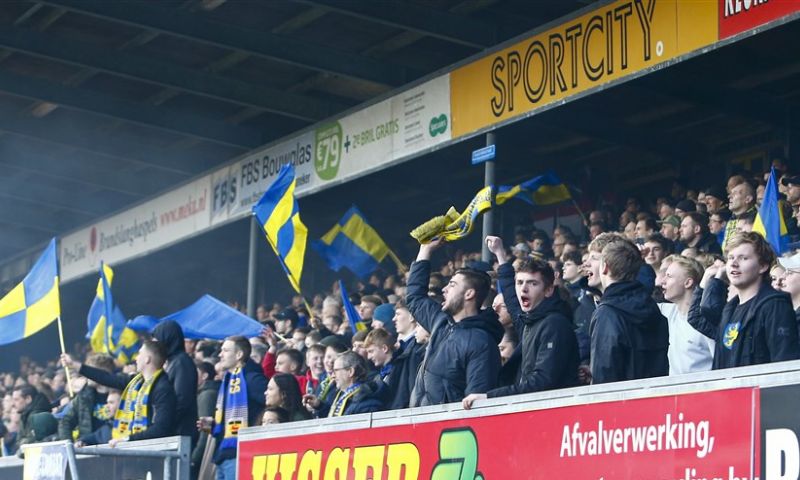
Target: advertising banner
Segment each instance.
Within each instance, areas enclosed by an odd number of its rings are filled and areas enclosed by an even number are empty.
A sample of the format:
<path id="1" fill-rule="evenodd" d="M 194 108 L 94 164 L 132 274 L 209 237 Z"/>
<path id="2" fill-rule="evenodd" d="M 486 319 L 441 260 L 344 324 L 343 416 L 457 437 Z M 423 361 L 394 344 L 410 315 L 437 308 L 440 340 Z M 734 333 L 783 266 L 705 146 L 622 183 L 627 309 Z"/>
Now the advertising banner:
<path id="1" fill-rule="evenodd" d="M 717 6 L 714 1 L 640 0 L 620 0 L 603 6 L 459 68 L 451 72 L 453 138 L 553 105 L 586 90 L 626 77 L 717 41 Z"/>
<path id="2" fill-rule="evenodd" d="M 25 457 L 23 471 L 23 480 L 64 480 L 68 461 L 66 448 L 64 444 L 45 444 L 41 445 L 32 445 L 23 448 Z"/>
<path id="3" fill-rule="evenodd" d="M 796 0 L 719 0 L 719 37 L 723 39 L 765 24 L 795 12 L 800 12 L 800 2 Z"/>
<path id="4" fill-rule="evenodd" d="M 149 252 L 208 228 L 209 224 L 209 177 L 206 176 L 130 209 L 61 238 L 59 256 L 62 282 L 92 272 L 98 272 L 101 260 L 111 265 Z"/>
<path id="5" fill-rule="evenodd" d="M 779 387 L 765 388 L 760 390 L 761 413 L 760 417 L 761 431 L 761 461 L 757 463 L 761 465 L 762 478 L 770 480 L 794 480 L 800 478 L 800 412 L 797 407 L 797 401 L 800 396 L 800 385 L 792 385 Z"/>
<path id="6" fill-rule="evenodd" d="M 340 183 L 382 168 L 387 164 L 450 140 L 450 104 L 449 75 L 444 75 L 398 94 L 388 99 L 336 120 L 318 125 L 315 129 L 283 142 L 252 153 L 229 166 L 224 167 L 212 175 L 212 225 L 250 214 L 250 209 L 272 182 L 283 164 L 291 162 L 296 170 L 296 193 L 300 196 L 324 188 L 327 184 Z"/>
<path id="7" fill-rule="evenodd" d="M 259 480 L 292 479 L 354 480 L 379 479 L 475 480 L 480 479 L 541 479 L 610 480 L 614 479 L 711 480 L 754 479 L 753 457 L 756 422 L 758 389 L 745 388 L 730 390 L 601 403 L 414 424 L 257 440 L 239 440 L 238 478 Z"/>

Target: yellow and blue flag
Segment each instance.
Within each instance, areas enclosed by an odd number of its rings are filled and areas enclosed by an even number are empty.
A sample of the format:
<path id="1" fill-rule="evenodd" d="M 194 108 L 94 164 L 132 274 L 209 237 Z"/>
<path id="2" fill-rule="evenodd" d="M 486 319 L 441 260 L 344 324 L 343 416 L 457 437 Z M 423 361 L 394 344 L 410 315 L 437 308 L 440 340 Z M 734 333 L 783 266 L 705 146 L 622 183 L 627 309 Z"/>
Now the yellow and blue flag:
<path id="1" fill-rule="evenodd" d="M 339 286 L 343 304 L 347 318 L 353 334 L 357 333 L 359 331 L 366 330 L 367 326 L 362 322 L 360 316 L 350 301 L 349 297 L 342 280 L 339 280 Z"/>
<path id="2" fill-rule="evenodd" d="M 353 205 L 335 225 L 319 240 L 314 241 L 311 245 L 326 261 L 331 269 L 338 272 L 341 268 L 346 267 L 360 278 L 365 279 L 378 268 L 379 264 L 390 254 L 390 249 L 380 236 L 369 223 L 357 207 Z"/>
<path id="3" fill-rule="evenodd" d="M 11 343 L 29 337 L 44 328 L 60 316 L 59 281 L 55 239 L 52 239 L 45 250 L 22 281 L 0 300 L 0 345 Z"/>
<path id="4" fill-rule="evenodd" d="M 253 213 L 262 227 L 269 243 L 275 252 L 291 283 L 296 292 L 300 293 L 300 285 L 307 239 L 307 229 L 300 219 L 299 210 L 294 194 L 296 184 L 294 167 L 288 162 L 281 169 L 278 175 L 259 201 L 252 209 Z"/>
<path id="5" fill-rule="evenodd" d="M 497 205 L 502 205 L 508 200 L 514 198 L 524 201 L 532 205 L 548 205 L 557 203 L 568 200 L 572 198 L 569 190 L 551 170 L 546 173 L 529 180 L 513 186 L 498 186 L 495 201 Z"/>
<path id="6" fill-rule="evenodd" d="M 121 363 L 126 364 L 133 360 L 141 345 L 136 332 L 127 327 L 127 322 L 118 305 L 114 302 L 111 289 L 114 273 L 110 266 L 101 263 L 100 276 L 97 286 L 95 298 L 89 310 L 87 318 L 87 337 L 94 352 L 110 354 Z"/>
<path id="7" fill-rule="evenodd" d="M 771 167 L 771 172 L 766 186 L 763 199 L 755 220 L 752 230 L 762 235 L 772 247 L 776 254 L 780 255 L 788 250 L 789 237 L 787 227 L 780 207 L 780 203 L 778 199 L 778 193 L 775 170 Z"/>

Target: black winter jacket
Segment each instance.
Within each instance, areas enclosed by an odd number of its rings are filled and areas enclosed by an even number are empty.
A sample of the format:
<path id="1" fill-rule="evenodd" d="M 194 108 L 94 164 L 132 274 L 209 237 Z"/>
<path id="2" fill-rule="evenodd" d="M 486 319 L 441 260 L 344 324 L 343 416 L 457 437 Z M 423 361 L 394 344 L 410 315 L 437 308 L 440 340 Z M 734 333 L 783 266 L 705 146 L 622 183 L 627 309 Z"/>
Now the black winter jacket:
<path id="1" fill-rule="evenodd" d="M 392 360 L 392 370 L 385 380 L 392 395 L 392 399 L 387 409 L 401 409 L 409 407 L 411 394 L 415 384 L 418 370 L 423 360 L 425 353 L 425 345 L 418 344 L 414 338 L 411 338 L 395 354 Z"/>
<path id="2" fill-rule="evenodd" d="M 669 375 L 667 352 L 669 344 L 668 324 L 648 290 L 637 281 L 616 282 L 606 288 L 592 318 L 591 333 L 591 372 L 595 384 Z"/>
<path id="3" fill-rule="evenodd" d="M 176 397 L 171 384 L 166 374 L 162 373 L 155 381 L 149 394 L 148 415 L 149 426 L 145 431 L 130 435 L 131 441 L 171 436 L 176 434 Z M 134 376 L 113 374 L 84 364 L 80 368 L 79 373 L 92 380 L 122 392 Z"/>
<path id="4" fill-rule="evenodd" d="M 529 313 L 523 311 L 515 294 L 507 293 L 504 297 L 507 309 L 521 338 L 522 359 L 517 380 L 514 384 L 488 391 L 489 398 L 568 387 L 577 385 L 577 374 L 579 362 L 578 344 L 571 320 L 571 312 L 567 304 L 555 294 L 547 297 Z M 503 263 L 498 270 L 498 281 L 502 292 L 514 292 L 514 269 L 510 263 Z"/>
<path id="5" fill-rule="evenodd" d="M 196 424 L 198 418 L 197 405 L 197 370 L 194 363 L 185 351 L 183 331 L 179 324 L 171 320 L 167 320 L 158 324 L 153 331 L 153 335 L 156 340 L 164 345 L 167 351 L 167 362 L 164 370 L 172 384 L 177 400 L 176 412 L 177 418 L 177 433 L 181 435 L 190 436 L 195 444 L 198 435 Z"/>
<path id="6" fill-rule="evenodd" d="M 455 322 L 451 316 L 442 310 L 441 304 L 428 297 L 428 287 L 431 267 L 429 261 L 417 261 L 412 264 L 409 276 L 406 298 L 409 310 L 418 323 L 431 334 L 426 353 L 411 401 L 412 407 L 461 401 L 467 395 L 474 393 L 485 393 L 496 387 L 501 363 L 498 344 L 502 339 L 504 332 L 495 312 L 490 309 L 483 310 L 478 315 Z"/>
<path id="7" fill-rule="evenodd" d="M 766 281 L 762 284 L 757 295 L 746 304 L 748 309 L 735 337 L 726 336 L 726 330 L 739 303 L 738 295 L 725 304 L 726 284 L 717 278 L 711 280 L 705 290 L 695 294 L 694 300 L 701 298 L 700 307 L 694 304 L 689 313 L 689 323 L 700 332 L 716 341 L 715 351 L 712 369 L 718 369 L 760 364 L 800 358 L 800 345 L 795 314 L 788 294 L 774 290 Z"/>

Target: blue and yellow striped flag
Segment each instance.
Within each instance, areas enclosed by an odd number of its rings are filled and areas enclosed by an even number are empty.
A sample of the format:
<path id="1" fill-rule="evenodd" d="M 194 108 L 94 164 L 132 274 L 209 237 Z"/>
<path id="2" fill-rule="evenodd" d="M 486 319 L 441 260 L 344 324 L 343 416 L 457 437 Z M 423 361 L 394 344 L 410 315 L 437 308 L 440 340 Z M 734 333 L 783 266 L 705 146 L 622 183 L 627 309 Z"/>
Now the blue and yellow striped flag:
<path id="1" fill-rule="evenodd" d="M 59 281 L 55 239 L 52 239 L 44 252 L 21 282 L 0 300 L 0 345 L 11 343 L 29 337 L 45 327 L 58 318 L 60 314 Z"/>
<path id="2" fill-rule="evenodd" d="M 788 230 L 780 206 L 775 171 L 773 166 L 765 189 L 763 200 L 755 219 L 752 230 L 762 235 L 772 247 L 776 254 L 780 255 L 787 251 L 789 241 Z"/>
<path id="3" fill-rule="evenodd" d="M 111 290 L 114 273 L 110 266 L 103 263 L 100 270 L 100 278 L 97 285 L 96 294 L 87 316 L 87 337 L 94 352 L 110 354 L 122 364 L 126 364 L 133 360 L 141 345 L 136 332 L 127 327 L 127 322 L 119 306 L 115 304 Z"/>
<path id="4" fill-rule="evenodd" d="M 275 252 L 291 283 L 296 292 L 300 293 L 300 285 L 307 239 L 307 229 L 300 219 L 298 206 L 294 196 L 296 182 L 294 169 L 291 164 L 287 162 L 281 169 L 276 179 L 270 186 L 256 205 L 252 209 L 253 213 L 261 225 L 271 246 Z"/>
<path id="5" fill-rule="evenodd" d="M 326 261 L 331 269 L 338 272 L 345 266 L 364 281 L 369 275 L 377 269 L 379 265 L 388 255 L 394 260 L 396 257 L 385 242 L 369 223 L 357 207 L 353 205 L 335 225 L 319 240 L 314 241 L 311 245 Z"/>
<path id="6" fill-rule="evenodd" d="M 526 202 L 532 205 L 546 205 L 553 204 L 568 200 L 572 198 L 569 190 L 553 172 L 549 172 L 513 186 L 498 186 L 495 201 L 497 205 L 501 205 L 511 198 L 515 198 Z"/>

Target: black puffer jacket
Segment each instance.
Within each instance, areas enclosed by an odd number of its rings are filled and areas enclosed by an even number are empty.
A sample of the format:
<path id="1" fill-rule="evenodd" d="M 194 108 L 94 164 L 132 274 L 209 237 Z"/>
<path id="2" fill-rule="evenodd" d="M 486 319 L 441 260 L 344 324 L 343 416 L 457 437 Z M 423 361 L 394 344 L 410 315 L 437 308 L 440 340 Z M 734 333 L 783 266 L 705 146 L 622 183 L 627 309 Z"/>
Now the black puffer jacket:
<path id="1" fill-rule="evenodd" d="M 496 387 L 501 365 L 498 344 L 505 333 L 492 309 L 485 309 L 475 316 L 465 318 L 458 322 L 441 309 L 441 304 L 428 297 L 428 287 L 431 267 L 429 261 L 417 261 L 412 264 L 409 277 L 406 300 L 412 315 L 421 326 L 431 333 L 426 353 L 411 401 L 411 406 L 431 405 L 461 401 L 465 396 L 474 393 L 485 393 Z"/>
<path id="2" fill-rule="evenodd" d="M 591 369 L 593 380 L 595 384 L 669 375 L 667 352 L 669 343 L 668 322 L 660 312 L 657 305 L 646 288 L 637 281 L 616 282 L 606 288 L 592 318 L 591 333 Z"/>
<path id="3" fill-rule="evenodd" d="M 516 382 L 512 385 L 495 389 L 488 392 L 489 398 L 568 387 L 577 385 L 577 377 L 579 358 L 577 339 L 572 327 L 571 312 L 567 304 L 555 293 L 545 299 L 530 312 L 523 312 L 516 295 L 508 293 L 504 297 L 507 308 L 521 337 L 522 360 Z M 514 292 L 514 269 L 510 263 L 503 263 L 498 270 L 498 281 L 502 292 Z"/>
<path id="4" fill-rule="evenodd" d="M 742 307 L 748 309 L 735 337 L 726 338 L 726 330 L 739 303 L 738 295 L 725 304 L 726 286 L 720 279 L 712 279 L 705 290 L 695 294 L 693 306 L 689 313 L 689 323 L 697 330 L 716 341 L 715 351 L 712 369 L 719 369 L 798 359 L 800 354 L 796 317 L 788 294 L 776 291 L 766 281 L 762 284 L 757 295 Z M 698 296 L 702 299 L 699 307 L 695 304 Z"/>
<path id="5" fill-rule="evenodd" d="M 167 320 L 158 324 L 153 331 L 154 338 L 165 346 L 167 353 L 167 360 L 165 368 L 165 372 L 171 382 L 177 398 L 177 425 L 177 434 L 191 437 L 194 444 L 198 434 L 196 423 L 198 418 L 197 407 L 197 370 L 194 363 L 185 351 L 183 332 L 179 324 L 171 320 Z"/>

